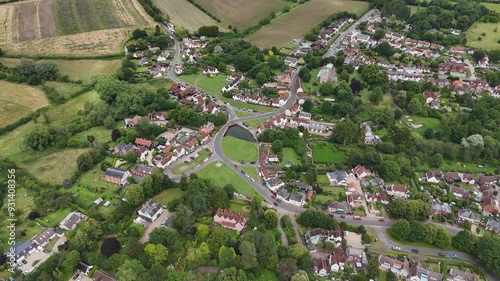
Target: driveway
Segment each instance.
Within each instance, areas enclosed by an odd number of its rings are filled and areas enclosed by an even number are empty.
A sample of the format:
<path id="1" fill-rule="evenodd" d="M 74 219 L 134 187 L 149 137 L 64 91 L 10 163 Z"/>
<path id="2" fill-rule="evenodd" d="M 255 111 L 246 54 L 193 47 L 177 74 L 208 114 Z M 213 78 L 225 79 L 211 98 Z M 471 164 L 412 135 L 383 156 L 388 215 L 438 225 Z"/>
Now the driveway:
<path id="1" fill-rule="evenodd" d="M 52 253 L 48 254 L 42 251 L 35 251 L 26 258 L 27 263 L 26 264 L 22 263 L 21 264 L 18 268 L 20 271 L 25 272 L 29 272 L 33 271 L 36 267 L 43 263 Z"/>
<path id="2" fill-rule="evenodd" d="M 164 220 L 166 218 L 170 216 L 170 212 L 168 210 L 164 210 L 162 214 L 153 222 L 149 224 L 145 231 L 143 235 L 140 239 L 139 242 L 144 244 L 145 243 L 149 241 L 149 235 L 155 228 L 159 227 Z"/>
<path id="3" fill-rule="evenodd" d="M 62 236 L 64 237 L 59 238 L 57 242 L 56 242 L 51 250 L 52 253 L 57 253 L 59 252 L 58 247 L 59 246 L 63 244 L 67 241 L 67 237 L 66 236 Z"/>

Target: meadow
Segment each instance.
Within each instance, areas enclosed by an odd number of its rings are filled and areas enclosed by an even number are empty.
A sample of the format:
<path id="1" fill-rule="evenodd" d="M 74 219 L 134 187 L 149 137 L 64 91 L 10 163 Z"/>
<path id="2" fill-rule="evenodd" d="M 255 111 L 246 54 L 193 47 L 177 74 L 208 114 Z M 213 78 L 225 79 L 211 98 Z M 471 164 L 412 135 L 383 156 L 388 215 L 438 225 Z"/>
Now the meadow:
<path id="1" fill-rule="evenodd" d="M 467 45 L 476 48 L 481 48 L 487 50 L 494 50 L 500 48 L 500 43 L 498 43 L 499 37 L 500 39 L 500 34 L 498 30 L 499 24 L 497 23 L 475 23 L 466 31 Z"/>
<path id="2" fill-rule="evenodd" d="M 240 30 L 258 24 L 259 21 L 269 16 L 273 10 L 276 13 L 281 12 L 283 8 L 290 5 L 290 4 L 282 0 L 255 0 L 251 1 L 243 0 L 195 0 L 195 2 L 201 6 L 207 11 L 215 16 L 228 25 L 235 26 Z"/>
<path id="3" fill-rule="evenodd" d="M 179 188 L 172 188 L 163 191 L 155 195 L 152 199 L 154 201 L 166 206 L 173 200 L 180 198 L 183 196 L 183 191 Z"/>
<path id="4" fill-rule="evenodd" d="M 202 11 L 194 5 L 186 0 L 153 0 L 153 4 L 157 6 L 164 14 L 168 14 L 171 20 L 174 24 L 182 27 L 191 32 L 197 31 L 199 27 L 206 26 L 219 26 L 223 30 L 227 30 L 227 29 Z"/>
<path id="5" fill-rule="evenodd" d="M 246 162 L 253 161 L 257 161 L 257 145 L 256 143 L 243 140 L 230 136 L 225 136 L 222 141 L 222 149 L 225 156 L 235 162 L 246 161 Z"/>
<path id="6" fill-rule="evenodd" d="M 266 48 L 274 46 L 283 46 L 293 39 L 302 37 L 329 16 L 337 12 L 346 11 L 360 15 L 368 10 L 368 3 L 364 2 L 344 0 L 335 1 L 323 0 L 311 0 L 278 18 L 270 24 L 244 39 L 261 48 Z"/>
<path id="7" fill-rule="evenodd" d="M 283 157 L 282 158 L 281 165 L 284 166 L 289 162 L 294 165 L 298 165 L 301 163 L 300 159 L 293 148 L 288 148 L 286 147 L 282 149 L 282 153 Z"/>
<path id="8" fill-rule="evenodd" d="M 225 164 L 218 162 L 214 162 L 216 163 L 211 163 L 197 173 L 197 175 L 201 178 L 209 179 L 213 181 L 213 183 L 223 188 L 226 184 L 231 184 L 236 188 L 236 192 L 248 196 L 253 196 L 256 192 L 250 185 L 235 172 Z M 219 163 L 220 167 L 216 167 Z"/>
<path id="9" fill-rule="evenodd" d="M 21 118 L 28 115 L 38 109 L 49 105 L 49 103 L 43 91 L 38 88 L 22 84 L 16 84 L 0 80 L 0 127 L 16 121 Z"/>
<path id="10" fill-rule="evenodd" d="M 84 109 L 85 103 L 89 102 L 92 103 L 102 102 L 99 95 L 96 91 L 92 91 L 81 95 L 59 106 L 53 108 L 53 109 L 49 110 L 47 115 L 51 123 L 60 124 L 65 124 L 75 116 L 78 115 L 78 111 Z"/>
<path id="11" fill-rule="evenodd" d="M 314 162 L 321 163 L 343 163 L 348 159 L 344 151 L 340 150 L 332 144 L 324 142 L 319 142 L 321 143 L 316 143 L 313 149 L 313 158 Z"/>
<path id="12" fill-rule="evenodd" d="M 490 10 L 492 10 L 498 13 L 500 13 L 500 4 L 498 3 L 493 3 L 481 2 L 482 5 L 486 7 Z"/>
<path id="13" fill-rule="evenodd" d="M 246 121 L 243 123 L 252 128 L 256 128 L 260 126 L 262 124 L 268 120 L 270 120 L 267 118 L 258 118 L 260 119 L 255 119 L 248 121 Z"/>

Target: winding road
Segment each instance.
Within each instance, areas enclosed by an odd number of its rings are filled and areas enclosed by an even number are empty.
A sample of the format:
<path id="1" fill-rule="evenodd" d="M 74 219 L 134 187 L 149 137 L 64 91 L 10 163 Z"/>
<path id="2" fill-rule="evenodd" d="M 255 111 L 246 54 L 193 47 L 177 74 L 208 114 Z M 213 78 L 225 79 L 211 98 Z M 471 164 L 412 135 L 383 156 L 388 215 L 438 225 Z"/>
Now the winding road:
<path id="1" fill-rule="evenodd" d="M 214 152 L 209 159 L 198 167 L 186 172 L 186 174 L 196 173 L 210 163 L 216 161 L 221 161 L 225 163 L 245 181 L 251 186 L 263 197 L 267 200 L 266 204 L 270 207 L 274 207 L 278 210 L 279 216 L 288 215 L 294 220 L 296 215 L 306 210 L 305 208 L 286 202 L 282 202 L 277 207 L 267 202 L 275 202 L 269 189 L 259 182 L 254 182 L 250 178 L 243 175 L 231 159 L 225 156 L 222 150 L 222 140 L 228 128 L 233 125 L 256 119 L 267 118 L 271 118 L 285 112 L 285 110 L 296 102 L 298 79 L 298 72 L 297 70 L 292 73 L 291 82 L 291 94 L 285 105 L 273 112 L 256 114 L 252 116 L 237 118 L 233 108 L 226 104 L 229 114 L 229 120 L 219 131 L 211 142 L 207 146 L 210 150 Z M 402 245 L 395 242 L 390 239 L 386 232 L 396 220 L 386 219 L 380 223 L 379 218 L 367 217 L 363 217 L 362 220 L 354 220 L 352 216 L 347 216 L 343 218 L 335 216 L 337 221 L 355 225 L 363 225 L 366 227 L 371 227 L 375 229 L 379 239 L 387 250 L 398 247 L 404 252 L 410 252 L 415 247 Z M 458 254 L 459 259 L 465 260 L 475 265 L 479 265 L 474 257 L 467 254 L 454 251 L 448 251 L 435 248 L 426 248 L 418 247 L 419 254 L 436 256 L 440 253 L 444 253 L 448 256 L 453 253 Z M 179 78 L 175 73 L 174 69 L 175 65 L 180 59 L 181 45 L 173 33 L 164 26 L 164 27 L 172 36 L 174 43 L 175 55 L 168 70 L 169 78 L 175 82 L 180 83 L 187 83 Z M 331 56 L 342 40 L 348 33 L 352 32 L 357 24 L 368 19 L 375 10 L 370 10 L 346 30 L 338 37 L 324 56 Z M 450 234 L 454 235 L 463 230 L 454 226 L 435 223 L 436 225 L 445 227 Z M 180 176 L 167 173 L 173 180 L 179 180 Z M 488 280 L 496 280 L 492 273 L 487 273 Z"/>

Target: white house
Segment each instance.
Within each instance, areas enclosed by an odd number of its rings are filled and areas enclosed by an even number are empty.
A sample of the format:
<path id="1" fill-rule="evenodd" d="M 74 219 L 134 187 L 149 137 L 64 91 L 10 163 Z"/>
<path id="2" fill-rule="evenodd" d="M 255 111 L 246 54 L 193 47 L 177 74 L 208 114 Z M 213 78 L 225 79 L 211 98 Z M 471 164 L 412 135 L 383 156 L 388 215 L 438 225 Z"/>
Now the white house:
<path id="1" fill-rule="evenodd" d="M 272 192 L 276 192 L 277 191 L 286 184 L 280 179 L 278 178 L 272 178 L 266 181 L 266 185 Z"/>
<path id="2" fill-rule="evenodd" d="M 149 223 L 155 221 L 158 217 L 159 215 L 163 213 L 163 208 L 160 204 L 155 202 L 150 199 L 143 206 L 138 212 L 138 217 L 133 221 L 136 223 L 140 223 L 144 222 Z"/>
<path id="3" fill-rule="evenodd" d="M 203 71 L 203 75 L 217 75 L 219 72 L 217 68 L 209 66 L 205 66 L 207 67 L 204 67 Z"/>

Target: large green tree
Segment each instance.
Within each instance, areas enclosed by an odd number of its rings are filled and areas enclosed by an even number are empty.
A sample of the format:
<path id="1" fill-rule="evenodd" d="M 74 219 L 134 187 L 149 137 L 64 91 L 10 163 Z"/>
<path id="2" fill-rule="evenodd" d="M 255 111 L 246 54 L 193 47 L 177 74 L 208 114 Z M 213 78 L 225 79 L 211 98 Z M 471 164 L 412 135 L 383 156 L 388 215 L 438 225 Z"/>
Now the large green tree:
<path id="1" fill-rule="evenodd" d="M 345 145 L 355 143 L 359 136 L 359 126 L 350 119 L 345 119 L 347 120 L 340 121 L 334 126 L 332 135 L 330 139 L 332 142 L 341 144 Z"/>
<path id="2" fill-rule="evenodd" d="M 410 234 L 411 229 L 410 227 L 410 223 L 405 219 L 400 219 L 394 223 L 390 229 L 392 235 L 397 239 L 403 241 L 407 240 Z"/>

